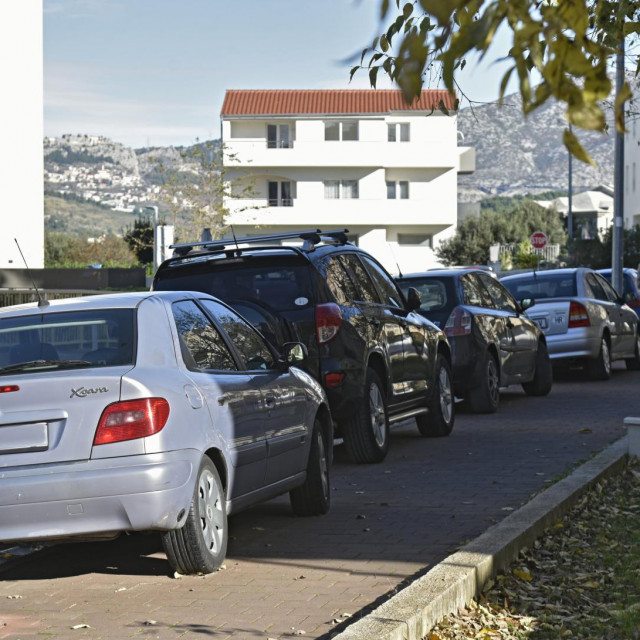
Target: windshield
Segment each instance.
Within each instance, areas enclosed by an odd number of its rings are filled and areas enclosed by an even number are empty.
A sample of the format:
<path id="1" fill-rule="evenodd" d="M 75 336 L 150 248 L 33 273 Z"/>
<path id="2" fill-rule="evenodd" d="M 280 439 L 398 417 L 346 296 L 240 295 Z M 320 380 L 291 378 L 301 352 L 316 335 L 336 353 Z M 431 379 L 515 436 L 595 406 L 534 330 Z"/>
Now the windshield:
<path id="1" fill-rule="evenodd" d="M 517 300 L 521 300 L 529 298 L 542 299 L 560 297 L 573 297 L 577 295 L 576 282 L 576 278 L 575 273 L 547 274 L 543 272 L 539 272 L 535 277 L 529 276 L 505 279 L 501 282 Z"/>
<path id="2" fill-rule="evenodd" d="M 47 313 L 0 319 L 0 375 L 21 372 L 90 367 L 101 367 L 119 365 L 131 365 L 134 361 L 134 309 L 106 309 L 78 312 Z"/>

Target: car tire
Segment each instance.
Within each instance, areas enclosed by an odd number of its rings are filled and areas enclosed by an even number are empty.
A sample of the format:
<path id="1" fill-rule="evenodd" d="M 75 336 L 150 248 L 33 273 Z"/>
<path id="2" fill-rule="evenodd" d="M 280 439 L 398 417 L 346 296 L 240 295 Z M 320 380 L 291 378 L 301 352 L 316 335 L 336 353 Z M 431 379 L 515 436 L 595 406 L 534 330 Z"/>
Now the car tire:
<path id="1" fill-rule="evenodd" d="M 162 543 L 170 565 L 174 570 L 184 575 L 197 574 L 208 574 L 219 569 L 225 559 L 228 537 L 228 532 L 225 495 L 218 472 L 211 459 L 205 456 L 201 463 L 191 504 L 185 523 L 181 528 L 162 534 Z"/>
<path id="2" fill-rule="evenodd" d="M 551 390 L 553 383 L 553 370 L 546 343 L 539 342 L 536 354 L 535 372 L 534 377 L 530 382 L 523 383 L 522 387 L 526 394 L 532 396 L 547 396 Z"/>
<path id="3" fill-rule="evenodd" d="M 439 437 L 448 436 L 453 428 L 455 417 L 455 408 L 451 368 L 449 363 L 443 355 L 439 354 L 436 360 L 436 373 L 433 392 L 428 405 L 428 415 L 417 415 L 416 421 L 420 434 L 425 437 Z"/>
<path id="4" fill-rule="evenodd" d="M 308 516 L 321 515 L 328 512 L 330 505 L 330 460 L 322 422 L 316 418 L 311 439 L 310 453 L 307 465 L 305 483 L 289 492 L 290 502 L 294 513 L 298 516 Z"/>
<path id="5" fill-rule="evenodd" d="M 637 371 L 640 370 L 640 325 L 637 330 L 635 344 L 635 348 L 634 357 L 632 358 L 625 359 L 625 362 L 627 370 Z"/>
<path id="6" fill-rule="evenodd" d="M 587 361 L 587 374 L 590 379 L 596 381 L 604 381 L 610 379 L 611 375 L 611 358 L 609 344 L 607 339 L 604 335 L 601 340 L 601 344 L 598 356 L 595 358 Z"/>
<path id="7" fill-rule="evenodd" d="M 481 380 L 479 385 L 469 390 L 467 397 L 470 409 L 475 413 L 493 413 L 498 410 L 500 399 L 500 378 L 497 360 L 491 352 L 486 351 L 481 369 L 482 373 Z"/>
<path id="8" fill-rule="evenodd" d="M 357 401 L 354 413 L 345 419 L 343 429 L 343 437 L 346 450 L 351 460 L 357 463 L 379 463 L 386 457 L 389 446 L 389 428 L 387 404 L 381 381 L 379 377 L 373 369 L 367 369 L 363 396 Z"/>

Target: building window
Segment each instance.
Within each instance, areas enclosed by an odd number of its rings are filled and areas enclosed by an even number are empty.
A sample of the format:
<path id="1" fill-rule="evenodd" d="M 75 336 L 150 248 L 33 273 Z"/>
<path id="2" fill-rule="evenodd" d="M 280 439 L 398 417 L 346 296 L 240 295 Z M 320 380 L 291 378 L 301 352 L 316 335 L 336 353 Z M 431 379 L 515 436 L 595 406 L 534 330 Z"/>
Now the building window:
<path id="1" fill-rule="evenodd" d="M 410 142 L 410 127 L 409 123 L 388 123 L 388 141 L 391 142 Z"/>
<path id="2" fill-rule="evenodd" d="M 268 200 L 269 206 L 293 206 L 292 185 L 290 181 L 268 181 Z"/>
<path id="3" fill-rule="evenodd" d="M 386 181 L 387 193 L 387 199 L 409 199 L 409 181 L 401 181 L 397 182 L 391 181 Z"/>
<path id="4" fill-rule="evenodd" d="M 357 141 L 359 138 L 359 125 L 358 121 L 325 121 L 325 141 Z"/>
<path id="5" fill-rule="evenodd" d="M 428 247 L 432 247 L 433 243 L 433 236 L 429 234 L 415 234 L 399 233 L 397 237 L 399 245 L 421 246 Z"/>
<path id="6" fill-rule="evenodd" d="M 355 199 L 359 198 L 358 180 L 329 180 L 324 182 L 324 189 L 325 199 Z"/>
<path id="7" fill-rule="evenodd" d="M 269 124 L 267 127 L 267 148 L 292 148 L 292 142 L 290 136 L 290 126 L 287 124 L 281 124 L 277 125 L 273 124 Z"/>

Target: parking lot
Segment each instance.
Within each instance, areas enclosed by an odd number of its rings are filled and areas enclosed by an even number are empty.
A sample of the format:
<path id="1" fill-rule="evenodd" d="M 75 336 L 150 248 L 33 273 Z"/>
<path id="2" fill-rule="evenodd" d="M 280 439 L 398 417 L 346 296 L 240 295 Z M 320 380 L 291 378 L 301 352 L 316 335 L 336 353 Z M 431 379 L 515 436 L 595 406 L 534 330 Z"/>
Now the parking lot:
<path id="1" fill-rule="evenodd" d="M 527 397 L 518 387 L 503 392 L 499 413 L 475 416 L 461 406 L 450 438 L 422 439 L 411 421 L 393 430 L 389 457 L 379 465 L 350 465 L 338 446 L 332 477 L 332 509 L 326 517 L 293 518 L 287 498 L 276 499 L 231 518 L 228 556 L 222 571 L 205 577 L 172 577 L 156 535 L 125 536 L 113 542 L 60 545 L 3 567 L 0 584 L 0 638 L 54 637 L 59 638 L 189 637 L 280 638 L 302 635 L 313 638 L 327 638 L 421 573 L 488 528 L 582 460 L 624 434 L 623 417 L 640 415 L 639 372 L 626 372 L 623 365 L 615 365 L 611 382 L 589 382 L 577 373 L 560 377 L 548 398 Z"/>

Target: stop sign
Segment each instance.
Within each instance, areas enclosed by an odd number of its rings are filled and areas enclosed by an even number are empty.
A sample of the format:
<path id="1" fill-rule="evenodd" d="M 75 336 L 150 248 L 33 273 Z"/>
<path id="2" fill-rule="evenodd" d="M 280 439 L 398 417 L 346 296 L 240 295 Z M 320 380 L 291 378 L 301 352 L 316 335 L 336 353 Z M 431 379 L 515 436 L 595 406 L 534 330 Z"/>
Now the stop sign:
<path id="1" fill-rule="evenodd" d="M 536 249 L 540 249 L 544 248 L 547 244 L 548 239 L 545 233 L 541 231 L 535 231 L 530 237 L 530 241 L 532 246 Z"/>

